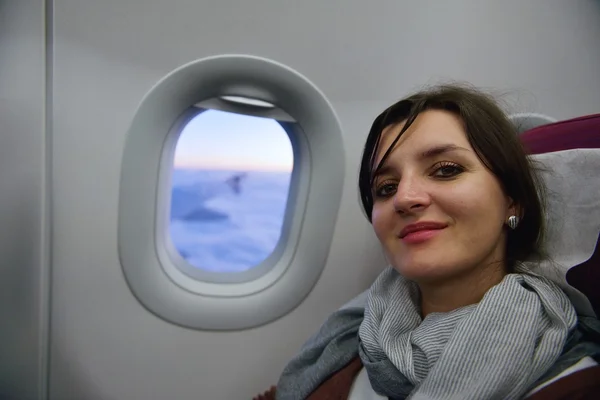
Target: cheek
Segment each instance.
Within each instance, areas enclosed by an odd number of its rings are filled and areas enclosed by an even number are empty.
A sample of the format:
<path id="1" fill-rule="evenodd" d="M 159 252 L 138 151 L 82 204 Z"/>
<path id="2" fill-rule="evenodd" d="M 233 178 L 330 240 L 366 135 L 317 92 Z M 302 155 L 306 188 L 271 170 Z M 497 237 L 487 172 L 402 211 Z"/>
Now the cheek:
<path id="1" fill-rule="evenodd" d="M 504 195 L 500 188 L 492 182 L 484 180 L 459 188 L 448 196 L 444 196 L 443 202 L 445 210 L 456 223 L 469 228 L 463 233 L 472 236 L 480 235 L 492 229 L 496 221 L 501 221 L 506 211 L 506 206 L 504 200 Z"/>
<path id="2" fill-rule="evenodd" d="M 372 216 L 372 223 L 373 229 L 375 233 L 379 240 L 383 242 L 392 232 L 392 219 L 388 212 L 387 213 L 384 205 L 377 205 L 373 207 Z"/>

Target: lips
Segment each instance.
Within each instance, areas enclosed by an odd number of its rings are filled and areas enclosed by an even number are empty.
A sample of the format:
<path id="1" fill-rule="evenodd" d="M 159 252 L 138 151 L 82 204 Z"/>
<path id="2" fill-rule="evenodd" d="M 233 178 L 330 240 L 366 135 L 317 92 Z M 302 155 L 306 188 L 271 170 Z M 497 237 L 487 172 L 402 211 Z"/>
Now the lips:
<path id="1" fill-rule="evenodd" d="M 403 228 L 399 235 L 401 239 L 412 233 L 421 231 L 425 231 L 438 230 L 446 228 L 447 224 L 431 221 L 424 221 L 413 224 L 410 224 Z"/>

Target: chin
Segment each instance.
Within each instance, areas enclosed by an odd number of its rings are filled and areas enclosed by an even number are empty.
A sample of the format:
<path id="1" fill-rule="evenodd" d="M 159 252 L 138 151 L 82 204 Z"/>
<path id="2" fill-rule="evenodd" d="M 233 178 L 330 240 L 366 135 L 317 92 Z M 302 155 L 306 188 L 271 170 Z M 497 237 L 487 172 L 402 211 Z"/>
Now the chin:
<path id="1" fill-rule="evenodd" d="M 449 275 L 448 271 L 452 269 L 443 265 L 441 261 L 425 260 L 411 260 L 409 261 L 404 259 L 401 261 L 396 262 L 392 265 L 396 271 L 406 279 L 418 282 L 421 281 L 429 281 L 442 279 Z"/>

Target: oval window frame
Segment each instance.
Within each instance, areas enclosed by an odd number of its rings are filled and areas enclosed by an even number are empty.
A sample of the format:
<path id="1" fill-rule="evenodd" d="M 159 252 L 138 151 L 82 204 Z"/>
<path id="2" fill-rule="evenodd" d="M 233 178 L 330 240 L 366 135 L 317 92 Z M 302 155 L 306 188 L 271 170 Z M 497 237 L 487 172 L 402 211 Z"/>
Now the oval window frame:
<path id="1" fill-rule="evenodd" d="M 304 76 L 285 65 L 260 57 L 244 55 L 220 55 L 191 62 L 171 72 L 161 80 L 145 95 L 135 114 L 127 134 L 123 153 L 119 205 L 118 238 L 119 257 L 126 280 L 135 297 L 150 311 L 171 323 L 195 329 L 218 330 L 241 329 L 262 325 L 283 316 L 297 306 L 310 292 L 318 280 L 327 260 L 343 189 L 345 172 L 345 155 L 341 127 L 333 107 L 322 92 Z M 166 246 L 159 240 L 165 226 L 160 226 L 157 210 L 164 210 L 164 179 L 168 157 L 167 144 L 174 139 L 174 128 L 182 122 L 191 106 L 208 101 L 215 102 L 221 96 L 238 96 L 260 100 L 276 105 L 276 109 L 227 104 L 240 112 L 257 113 L 276 113 L 293 132 L 287 130 L 294 149 L 296 182 L 291 183 L 287 211 L 291 213 L 291 233 L 295 228 L 298 236 L 289 238 L 278 262 L 263 275 L 244 282 L 205 282 L 183 274 L 165 254 Z"/>

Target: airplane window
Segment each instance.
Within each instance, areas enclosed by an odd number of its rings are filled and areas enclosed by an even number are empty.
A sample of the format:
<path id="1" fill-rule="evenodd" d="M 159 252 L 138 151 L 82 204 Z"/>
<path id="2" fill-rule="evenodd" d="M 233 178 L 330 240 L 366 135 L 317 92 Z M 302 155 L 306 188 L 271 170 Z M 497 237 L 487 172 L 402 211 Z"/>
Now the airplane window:
<path id="1" fill-rule="evenodd" d="M 292 145 L 287 133 L 277 120 L 216 110 L 205 110 L 194 117 L 185 125 L 177 141 L 171 180 L 170 235 L 175 248 L 188 263 L 205 271 L 226 273 L 247 271 L 265 260 L 274 250 L 281 236 L 294 161 Z"/>
<path id="2" fill-rule="evenodd" d="M 193 61 L 177 68 L 165 76 L 146 93 L 134 115 L 126 137 L 122 157 L 118 227 L 119 259 L 129 287 L 141 304 L 160 318 L 180 326 L 208 330 L 235 330 L 259 326 L 279 318 L 294 309 L 316 285 L 326 263 L 340 208 L 345 176 L 345 152 L 341 126 L 332 105 L 315 84 L 295 70 L 278 62 L 254 56 L 220 55 Z"/>

